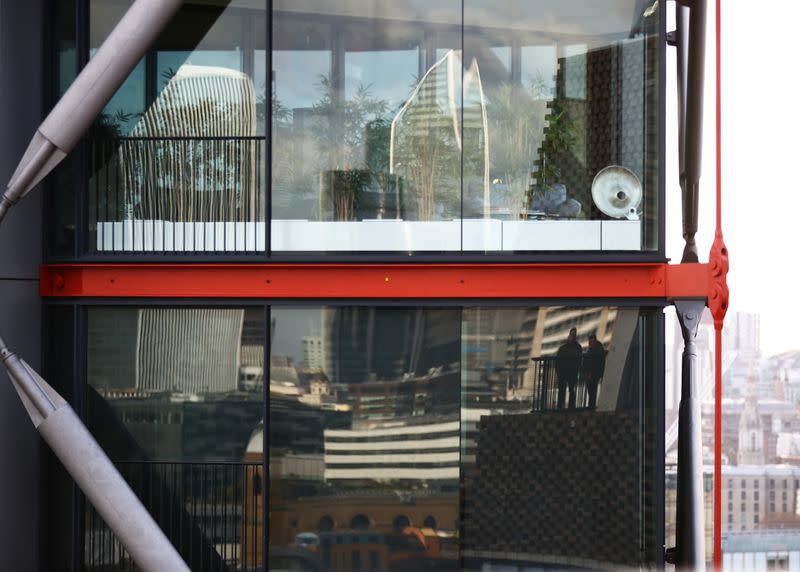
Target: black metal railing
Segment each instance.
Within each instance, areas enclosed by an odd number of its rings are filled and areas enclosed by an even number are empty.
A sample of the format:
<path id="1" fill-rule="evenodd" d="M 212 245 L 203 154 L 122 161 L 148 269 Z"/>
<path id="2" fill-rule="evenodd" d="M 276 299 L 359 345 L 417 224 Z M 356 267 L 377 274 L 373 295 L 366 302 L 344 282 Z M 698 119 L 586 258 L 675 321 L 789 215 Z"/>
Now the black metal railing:
<path id="1" fill-rule="evenodd" d="M 266 161 L 265 137 L 128 137 L 91 140 L 89 145 L 88 214 L 89 229 L 95 240 L 90 242 L 90 249 L 103 252 L 144 251 L 206 252 L 211 251 L 259 251 L 265 248 Z"/>
<path id="2" fill-rule="evenodd" d="M 117 462 L 119 470 L 193 571 L 213 572 L 220 571 L 229 572 L 263 570 L 263 466 L 258 463 Z M 85 514 L 84 570 L 95 572 L 133 571 L 138 569 L 117 538 L 94 509 L 87 502 Z"/>
<path id="3" fill-rule="evenodd" d="M 566 367 L 574 369 L 578 374 L 572 379 L 568 377 L 559 381 L 558 368 L 558 358 L 554 356 L 545 356 L 543 357 L 532 358 L 533 370 L 533 378 L 532 411 L 549 411 L 571 409 L 589 409 L 589 395 L 587 389 L 586 378 L 582 373 L 582 360 L 579 359 Z"/>

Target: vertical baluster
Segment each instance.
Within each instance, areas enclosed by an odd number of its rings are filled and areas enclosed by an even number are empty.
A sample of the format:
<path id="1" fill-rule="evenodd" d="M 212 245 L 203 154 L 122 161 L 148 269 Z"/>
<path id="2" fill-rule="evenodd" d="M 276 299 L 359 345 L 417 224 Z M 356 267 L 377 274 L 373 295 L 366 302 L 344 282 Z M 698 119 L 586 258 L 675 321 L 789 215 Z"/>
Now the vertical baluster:
<path id="1" fill-rule="evenodd" d="M 228 534 L 228 493 L 227 489 L 228 475 L 228 465 L 223 465 L 222 470 L 222 519 L 222 529 L 221 533 L 222 543 L 222 559 L 224 563 L 227 563 L 228 549 L 228 543 L 230 542 L 230 538 Z"/>
<path id="2" fill-rule="evenodd" d="M 99 225 L 98 221 L 102 220 L 103 210 L 102 204 L 103 198 L 103 185 L 105 149 L 106 139 L 98 139 L 95 144 L 91 145 L 91 157 L 92 173 L 95 191 L 94 211 L 93 215 L 94 219 L 95 229 Z"/>
<path id="3" fill-rule="evenodd" d="M 182 214 L 185 206 L 183 195 L 183 181 L 181 177 L 181 168 L 185 159 L 184 150 L 184 140 L 181 139 L 173 141 L 173 152 L 170 157 L 171 169 L 171 188 L 168 218 L 172 225 L 171 237 L 172 239 L 172 251 L 177 253 L 177 244 L 176 229 L 178 224 L 185 228 Z"/>
<path id="4" fill-rule="evenodd" d="M 153 206 L 150 220 L 152 245 L 148 249 L 146 244 L 143 243 L 143 251 L 147 251 L 154 252 L 156 240 L 156 221 L 160 218 L 162 213 L 163 193 L 159 186 L 158 173 L 159 175 L 158 162 L 159 153 L 163 153 L 165 142 L 163 141 L 151 140 L 150 144 L 153 152 L 149 155 L 150 176 L 149 178 L 151 191 L 153 196 Z"/>
<path id="5" fill-rule="evenodd" d="M 241 499 L 239 502 L 241 539 L 240 556 L 241 566 L 244 571 L 246 566 L 247 552 L 249 548 L 249 537 L 247 529 L 246 510 L 246 482 L 243 480 L 247 478 L 243 471 L 243 467 L 239 465 L 237 473 L 237 494 L 241 494 Z"/>
<path id="6" fill-rule="evenodd" d="M 87 518 L 88 540 L 88 544 L 89 548 L 87 557 L 85 548 L 83 557 L 88 569 L 93 571 L 94 567 L 94 555 L 95 527 L 96 525 L 93 512 L 93 508 L 91 506 L 87 506 L 84 511 Z"/>
<path id="7" fill-rule="evenodd" d="M 209 171 L 207 163 L 207 150 L 206 145 L 211 143 L 207 141 L 203 141 L 201 148 L 202 184 L 202 196 L 205 204 L 204 213 L 204 222 L 212 222 L 213 202 L 213 193 L 209 195 L 208 182 Z M 213 244 L 215 239 L 212 232 L 211 242 L 205 231 L 207 225 L 204 225 L 205 240 L 203 245 L 204 250 L 208 251 L 210 247 L 209 241 Z"/>
<path id="8" fill-rule="evenodd" d="M 247 171 L 249 164 L 249 159 L 253 157 L 249 153 L 252 140 L 235 142 L 234 149 L 236 158 L 235 167 L 237 172 L 235 183 L 237 192 L 236 197 L 236 215 L 237 221 L 241 223 L 242 233 L 243 231 L 242 241 L 243 251 L 247 251 L 247 224 L 249 218 L 250 185 Z"/>
<path id="9" fill-rule="evenodd" d="M 216 527 L 217 521 L 217 512 L 216 507 L 217 499 L 216 490 L 217 486 L 216 473 L 216 466 L 212 464 L 211 469 L 211 535 L 210 549 L 211 553 L 210 556 L 211 562 L 214 562 L 214 551 L 216 551 L 215 545 L 217 541 Z"/>
<path id="10" fill-rule="evenodd" d="M 190 507 L 190 520 L 187 524 L 189 527 L 188 533 L 189 537 L 189 554 L 193 564 L 195 554 L 194 553 L 194 529 L 196 525 L 196 509 L 194 495 L 195 484 L 194 483 L 194 465 L 185 465 L 184 468 L 189 472 L 189 491 L 188 500 Z"/>
<path id="11" fill-rule="evenodd" d="M 172 210 L 173 194 L 175 192 L 174 163 L 175 158 L 171 154 L 177 146 L 175 140 L 165 140 L 161 145 L 161 152 L 155 171 L 161 177 L 159 181 L 162 191 L 163 196 L 162 201 L 163 207 L 158 218 L 162 224 L 162 251 L 167 252 L 166 231 L 167 222 L 170 220 L 170 215 Z"/>
<path id="12" fill-rule="evenodd" d="M 265 198 L 267 184 L 266 180 L 262 178 L 262 162 L 266 161 L 263 156 L 265 147 L 265 140 L 259 140 L 259 147 L 256 155 L 255 178 L 257 182 L 257 209 L 256 220 L 265 222 L 265 236 L 268 231 L 267 229 L 270 222 L 266 216 L 266 196 Z M 258 232 L 255 238 L 254 248 L 257 243 Z"/>
<path id="13" fill-rule="evenodd" d="M 203 539 L 207 541 L 208 537 L 206 532 L 207 528 L 207 501 L 206 497 L 207 495 L 206 488 L 207 482 L 206 465 L 200 465 L 201 478 L 200 485 L 201 489 L 200 493 L 201 511 L 201 531 Z M 201 570 L 206 570 L 204 565 L 206 553 L 202 546 L 201 547 L 200 556 Z"/>
<path id="14" fill-rule="evenodd" d="M 98 541 L 98 554 L 97 563 L 99 568 L 102 569 L 105 564 L 106 542 L 107 533 L 108 531 L 105 522 L 99 514 L 97 516 L 99 534 Z"/>
<path id="15" fill-rule="evenodd" d="M 196 246 L 195 223 L 201 218 L 199 214 L 199 201 L 197 183 L 197 172 L 196 143 L 190 140 L 186 142 L 190 146 L 189 157 L 190 157 L 187 171 L 189 175 L 189 184 L 188 186 L 190 194 L 191 214 L 190 219 L 192 226 L 192 251 L 196 251 Z"/>
<path id="16" fill-rule="evenodd" d="M 215 158 L 215 162 L 219 167 L 216 172 L 218 184 L 220 185 L 219 192 L 220 200 L 218 216 L 218 220 L 223 223 L 223 234 L 222 232 L 223 241 L 222 250 L 226 251 L 228 246 L 227 221 L 230 215 L 227 212 L 229 197 L 229 184 L 227 139 L 220 139 L 218 142 L 218 154 Z"/>
<path id="17" fill-rule="evenodd" d="M 168 510 L 165 497 L 169 494 L 168 492 L 166 476 L 166 464 L 159 463 L 156 472 L 156 488 L 158 511 L 158 520 L 166 536 L 174 542 L 173 531 L 171 527 L 171 515 Z"/>
<path id="18" fill-rule="evenodd" d="M 249 494 L 251 501 L 251 526 L 253 531 L 251 552 L 252 556 L 251 562 L 255 567 L 257 560 L 258 537 L 259 538 L 257 523 L 257 505 L 255 491 L 255 467 L 247 467 L 246 465 L 245 470 L 250 472 L 250 480 L 251 486 L 249 489 Z"/>
<path id="19" fill-rule="evenodd" d="M 159 522 L 156 515 L 154 514 L 153 485 L 153 464 L 149 463 L 144 465 L 143 475 L 144 479 L 144 488 L 143 492 L 146 499 L 146 509 L 156 518 L 156 522 Z"/>
<path id="20" fill-rule="evenodd" d="M 116 139 L 113 150 L 115 159 L 114 178 L 114 188 L 113 192 L 114 196 L 114 215 L 111 220 L 112 238 L 113 236 L 113 229 L 117 220 L 121 219 L 119 194 L 120 186 L 120 171 L 122 167 L 121 141 Z"/>
<path id="21" fill-rule="evenodd" d="M 98 180 L 96 162 L 96 158 L 98 151 L 98 147 L 102 145 L 101 140 L 94 140 L 91 145 L 88 145 L 89 153 L 90 182 L 89 184 L 90 200 L 89 204 L 91 205 L 91 198 L 94 202 L 94 212 L 87 215 L 89 217 L 94 216 L 95 221 L 89 220 L 88 223 L 95 222 L 100 217 L 99 206 L 99 199 Z"/>
<path id="22" fill-rule="evenodd" d="M 181 521 L 181 514 L 175 510 L 179 504 L 178 486 L 177 477 L 177 464 L 173 463 L 165 467 L 165 473 L 169 472 L 169 487 L 167 505 L 169 507 L 170 521 L 170 528 L 173 533 L 172 537 L 177 550 L 182 554 L 183 545 Z"/>
<path id="23" fill-rule="evenodd" d="M 102 220 L 107 221 L 111 219 L 109 215 L 110 192 L 112 160 L 113 155 L 111 150 L 113 145 L 113 140 L 105 140 L 101 146 L 102 168 L 104 171 L 104 178 L 105 182 L 103 190 L 103 198 L 105 215 Z M 96 234 L 98 231 L 98 227 L 102 224 L 100 220 L 95 221 L 96 227 Z"/>
<path id="24" fill-rule="evenodd" d="M 125 190 L 124 199 L 126 213 L 129 213 L 123 218 L 129 218 L 131 221 L 131 229 L 136 216 L 137 211 L 136 204 L 139 193 L 139 188 L 137 184 L 138 172 L 138 142 L 129 140 L 126 143 L 126 151 L 127 169 L 125 177 Z M 125 251 L 127 229 L 127 225 L 123 224 L 120 235 L 121 237 L 121 250 Z"/>

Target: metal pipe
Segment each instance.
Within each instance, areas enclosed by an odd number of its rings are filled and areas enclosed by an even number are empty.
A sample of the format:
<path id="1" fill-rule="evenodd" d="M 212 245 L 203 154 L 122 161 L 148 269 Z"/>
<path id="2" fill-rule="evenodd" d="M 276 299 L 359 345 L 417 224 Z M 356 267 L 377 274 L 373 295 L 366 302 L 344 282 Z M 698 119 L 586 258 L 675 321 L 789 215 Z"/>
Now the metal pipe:
<path id="1" fill-rule="evenodd" d="M 0 358 L 3 362 L 26 408 L 37 426 L 44 419 L 56 410 L 56 403 L 43 390 L 30 373 L 26 364 L 13 352 L 6 345 L 4 340 L 0 337 Z"/>
<path id="2" fill-rule="evenodd" d="M 0 340 L 0 357 L 34 425 L 92 504 L 142 570 L 153 572 L 189 570 L 176 550 L 66 401 Z M 136 0 L 37 130 L 0 200 L 0 219 L 65 157 L 86 131 L 181 5 L 183 0 Z"/>
<path id="3" fill-rule="evenodd" d="M 676 543 L 674 562 L 679 569 L 705 570 L 705 519 L 703 489 L 703 474 L 700 405 L 696 389 L 699 383 L 697 363 L 697 351 L 695 341 L 699 324 L 705 305 L 703 300 L 674 301 L 684 343 L 681 378 L 681 399 L 679 407 L 679 420 L 677 486 Z"/>
<path id="4" fill-rule="evenodd" d="M 11 206 L 24 196 L 71 151 L 123 82 L 181 5 L 183 0 L 136 0 L 39 127 L 9 183 L 0 203 L 0 221 Z"/>
<path id="5" fill-rule="evenodd" d="M 683 237 L 685 241 L 685 245 L 681 262 L 685 263 L 698 262 L 699 258 L 695 239 L 698 227 L 699 187 L 702 163 L 702 142 L 705 58 L 706 14 L 706 0 L 677 0 L 676 5 L 676 27 L 674 42 L 678 50 L 677 66 L 678 82 L 679 144 L 680 185 L 682 190 Z"/>
<path id="6" fill-rule="evenodd" d="M 149 572 L 174 571 L 188 571 L 189 569 L 171 543 L 96 441 L 63 398 L 0 340 L 0 356 L 17 391 L 35 427 L 83 492 L 141 569 Z"/>

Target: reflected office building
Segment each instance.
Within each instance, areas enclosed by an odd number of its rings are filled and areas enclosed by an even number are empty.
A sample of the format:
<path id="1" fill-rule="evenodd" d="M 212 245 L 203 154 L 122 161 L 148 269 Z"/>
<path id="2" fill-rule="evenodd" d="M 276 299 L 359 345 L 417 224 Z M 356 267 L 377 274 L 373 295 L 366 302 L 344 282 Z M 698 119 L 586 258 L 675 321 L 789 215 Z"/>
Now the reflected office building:
<path id="1" fill-rule="evenodd" d="M 251 494 L 263 481 L 262 454 L 253 455 L 254 439 L 263 423 L 264 395 L 265 311 L 261 308 L 160 308 L 106 307 L 87 310 L 87 383 L 85 398 L 88 427 L 188 562 L 205 561 L 212 570 L 259 560 L 262 553 L 258 520 L 263 511 L 258 495 Z M 85 512 L 84 557 L 90 569 L 111 569 L 130 558 L 94 509 L 87 503 Z"/>

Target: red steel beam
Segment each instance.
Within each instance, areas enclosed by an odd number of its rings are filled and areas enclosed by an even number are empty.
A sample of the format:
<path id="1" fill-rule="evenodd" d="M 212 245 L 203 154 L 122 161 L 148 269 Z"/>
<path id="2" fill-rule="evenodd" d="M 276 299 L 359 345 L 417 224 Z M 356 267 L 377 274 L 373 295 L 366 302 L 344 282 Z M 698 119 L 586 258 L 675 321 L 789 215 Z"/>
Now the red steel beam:
<path id="1" fill-rule="evenodd" d="M 70 264 L 41 266 L 39 291 L 43 297 L 197 298 L 347 299 L 400 299 L 587 298 L 645 298 L 669 300 L 673 298 L 707 298 L 711 282 L 711 270 L 708 264 L 524 264 L 296 264 Z"/>

